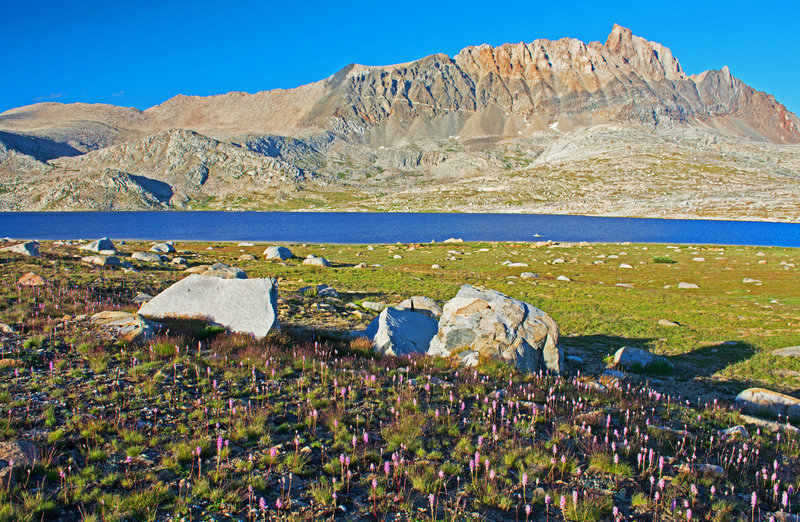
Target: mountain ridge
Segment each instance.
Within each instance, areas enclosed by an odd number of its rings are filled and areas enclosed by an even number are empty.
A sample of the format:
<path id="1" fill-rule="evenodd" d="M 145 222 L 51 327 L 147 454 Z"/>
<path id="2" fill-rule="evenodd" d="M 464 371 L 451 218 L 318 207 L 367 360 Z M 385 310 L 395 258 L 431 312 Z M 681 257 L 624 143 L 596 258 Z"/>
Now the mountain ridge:
<path id="1" fill-rule="evenodd" d="M 698 144 L 698 156 L 731 171 L 731 181 L 756 167 L 758 155 L 778 158 L 768 183 L 800 177 L 795 165 L 795 147 L 800 141 L 800 119 L 769 94 L 757 91 L 732 75 L 727 67 L 689 76 L 667 46 L 634 35 L 631 30 L 615 24 L 605 42 L 583 42 L 574 38 L 464 47 L 454 56 L 438 53 L 405 63 L 381 66 L 350 64 L 329 77 L 293 88 L 246 93 L 237 91 L 211 96 L 177 95 L 144 110 L 101 104 L 44 102 L 0 113 L 0 145 L 16 154 L 13 164 L 0 160 L 0 209 L 48 208 L 76 208 L 98 198 L 36 198 L 31 187 L 65 194 L 64 180 L 113 172 L 129 175 L 126 205 L 133 205 L 143 186 L 142 208 L 273 208 L 288 204 L 303 208 L 360 209 L 363 201 L 385 201 L 387 189 L 404 208 L 411 193 L 457 187 L 466 180 L 481 179 L 481 183 L 509 188 L 507 172 L 530 177 L 529 164 L 545 168 L 540 157 L 552 145 L 606 134 L 609 124 L 632 151 L 618 154 L 617 164 L 595 158 L 604 169 L 631 174 L 653 166 L 642 150 L 662 156 L 668 164 L 672 138 Z M 753 158 L 734 160 L 716 153 L 719 140 L 739 143 Z M 455 209 L 468 210 L 470 205 L 485 209 L 486 190 L 480 190 Z M 198 170 L 211 172 L 213 182 L 196 184 Z M 155 148 L 159 157 L 148 155 L 146 143 L 173 143 Z M 241 182 L 264 173 L 272 183 Z M 648 215 L 651 198 L 645 197 L 638 215 Z M 584 159 L 580 159 L 566 170 L 581 170 Z M 662 150 L 653 150 L 648 141 L 665 144 Z"/>

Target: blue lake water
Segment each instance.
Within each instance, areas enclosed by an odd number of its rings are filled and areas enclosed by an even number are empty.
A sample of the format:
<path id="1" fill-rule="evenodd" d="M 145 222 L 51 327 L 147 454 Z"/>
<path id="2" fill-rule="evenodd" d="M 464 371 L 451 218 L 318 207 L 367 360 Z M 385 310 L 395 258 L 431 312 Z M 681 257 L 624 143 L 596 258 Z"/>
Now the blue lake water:
<path id="1" fill-rule="evenodd" d="M 34 212 L 0 213 L 0 237 L 40 239 L 93 239 L 106 236 L 116 239 L 135 239 L 333 243 L 380 243 L 441 241 L 451 237 L 461 238 L 467 241 L 528 241 L 543 240 L 566 241 L 752 245 L 800 247 L 800 224 L 783 223 L 698 220 L 678 220 L 521 214 L 355 213 L 266 212 Z"/>

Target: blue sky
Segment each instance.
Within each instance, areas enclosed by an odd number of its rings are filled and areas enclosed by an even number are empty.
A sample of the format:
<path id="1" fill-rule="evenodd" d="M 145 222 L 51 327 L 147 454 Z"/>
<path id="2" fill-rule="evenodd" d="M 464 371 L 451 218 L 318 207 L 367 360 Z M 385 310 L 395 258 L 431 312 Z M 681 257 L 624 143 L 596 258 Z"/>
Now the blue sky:
<path id="1" fill-rule="evenodd" d="M 795 113 L 800 113 L 800 2 L 687 1 L 657 2 L 514 2 L 457 2 L 265 1 L 192 2 L 178 1 L 6 1 L 2 11 L 3 29 L 0 33 L 0 54 L 3 58 L 4 79 L 0 83 L 0 111 L 41 101 L 109 103 L 146 109 L 177 94 L 210 95 L 233 91 L 254 92 L 276 88 L 289 88 L 327 77 L 351 62 L 379 65 L 410 61 L 439 51 L 452 55 L 465 46 L 573 37 L 586 41 L 604 41 L 615 22 L 633 29 L 633 33 L 668 46 L 689 74 L 729 66 L 733 74 L 752 86 L 772 94 Z"/>

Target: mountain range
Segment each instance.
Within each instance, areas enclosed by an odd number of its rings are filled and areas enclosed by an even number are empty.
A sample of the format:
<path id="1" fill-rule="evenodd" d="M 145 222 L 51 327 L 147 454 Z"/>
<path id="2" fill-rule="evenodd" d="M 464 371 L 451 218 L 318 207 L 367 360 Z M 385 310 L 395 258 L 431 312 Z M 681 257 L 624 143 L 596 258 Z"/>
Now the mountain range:
<path id="1" fill-rule="evenodd" d="M 38 103 L 0 113 L 0 210 L 117 210 L 154 209 L 460 211 L 529 212 L 662 217 L 697 217 L 797 221 L 800 217 L 800 119 L 770 95 L 751 88 L 724 68 L 688 76 L 668 48 L 637 36 L 615 24 L 605 43 L 564 39 L 465 48 L 453 57 L 438 53 L 409 63 L 386 66 L 350 65 L 324 80 L 291 89 L 201 97 L 180 95 L 145 110 L 101 104 Z"/>

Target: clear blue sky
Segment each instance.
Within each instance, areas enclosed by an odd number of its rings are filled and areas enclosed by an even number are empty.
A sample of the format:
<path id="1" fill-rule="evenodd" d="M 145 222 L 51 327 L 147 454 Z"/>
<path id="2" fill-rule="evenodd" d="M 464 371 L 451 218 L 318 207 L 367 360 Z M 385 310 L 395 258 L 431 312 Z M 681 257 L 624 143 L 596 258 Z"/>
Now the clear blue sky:
<path id="1" fill-rule="evenodd" d="M 635 34 L 669 46 L 689 74 L 728 65 L 732 73 L 757 89 L 773 94 L 792 111 L 800 114 L 800 2 L 795 0 L 758 2 L 701 0 L 660 2 L 534 1 L 469 2 L 291 1 L 117 1 L 7 1 L 3 5 L 0 44 L 4 75 L 0 81 L 0 111 L 41 101 L 112 103 L 144 109 L 178 94 L 209 95 L 233 91 L 254 92 L 276 88 L 288 88 L 325 78 L 351 62 L 378 65 L 410 61 L 439 51 L 452 55 L 465 46 L 573 37 L 586 41 L 605 41 L 614 21 L 632 29 Z"/>

